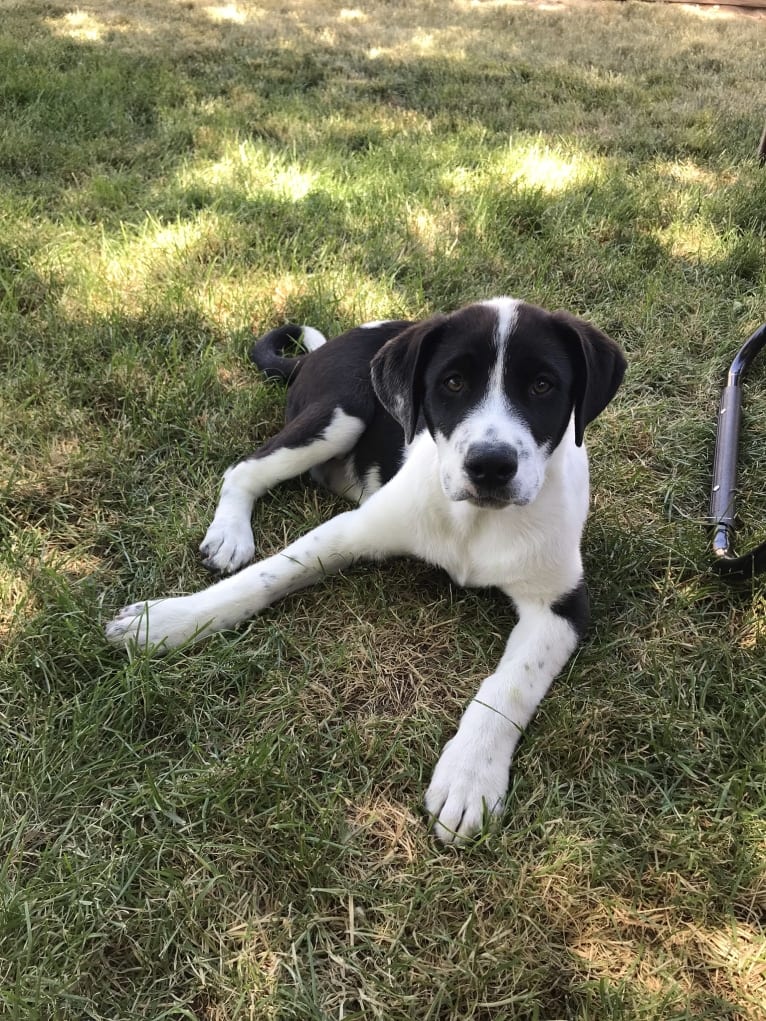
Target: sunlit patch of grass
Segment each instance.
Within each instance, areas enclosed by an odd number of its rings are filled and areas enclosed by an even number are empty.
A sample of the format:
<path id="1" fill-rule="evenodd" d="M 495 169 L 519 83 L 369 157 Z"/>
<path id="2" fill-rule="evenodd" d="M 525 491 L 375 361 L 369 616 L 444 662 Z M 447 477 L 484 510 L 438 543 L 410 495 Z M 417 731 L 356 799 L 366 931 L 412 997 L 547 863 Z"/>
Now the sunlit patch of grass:
<path id="1" fill-rule="evenodd" d="M 573 146 L 558 148 L 525 139 L 511 139 L 506 148 L 495 152 L 478 167 L 451 167 L 444 175 L 445 184 L 456 194 L 477 193 L 484 191 L 495 191 L 500 187 L 542 192 L 547 195 L 555 195 L 586 184 L 596 188 L 605 176 L 607 165 L 605 160 Z"/>
<path id="2" fill-rule="evenodd" d="M 220 193 L 234 188 L 245 200 L 265 193 L 279 199 L 298 201 L 306 197 L 316 184 L 318 177 L 317 173 L 273 153 L 267 145 L 246 140 L 235 140 L 226 143 L 219 159 L 201 165 L 196 164 L 183 170 L 179 176 L 178 187 L 183 190 L 205 188 L 210 190 L 210 198 L 213 203 Z"/>
<path id="3" fill-rule="evenodd" d="M 205 12 L 212 21 L 217 22 L 232 22 L 239 25 L 245 24 L 249 17 L 249 11 L 239 4 L 233 3 L 226 4 L 210 5 L 203 8 Z"/>
<path id="4" fill-rule="evenodd" d="M 96 17 L 84 11 L 79 10 L 66 14 L 61 20 L 49 22 L 55 34 L 81 42 L 96 42 L 100 40 L 104 31 L 104 25 Z"/>
<path id="5" fill-rule="evenodd" d="M 695 221 L 675 220 L 666 228 L 657 234 L 673 259 L 686 259 L 698 265 L 717 261 L 725 257 L 730 248 L 731 240 L 722 235 L 708 222 L 698 217 Z"/>
<path id="6" fill-rule="evenodd" d="M 722 1003 L 735 999 L 746 1010 L 759 1010 L 766 992 L 766 945 L 763 934 L 751 925 L 740 923 L 735 930 L 708 929 L 689 924 L 671 930 L 667 911 L 660 909 L 644 912 L 634 912 L 627 908 L 613 910 L 598 922 L 593 920 L 572 947 L 572 952 L 583 961 L 595 981 L 606 980 L 618 987 L 641 990 L 662 1001 L 664 1008 L 682 1013 L 694 995 L 694 988 L 687 969 L 692 959 L 705 969 L 712 988 Z M 617 933 L 632 933 L 629 940 Z"/>

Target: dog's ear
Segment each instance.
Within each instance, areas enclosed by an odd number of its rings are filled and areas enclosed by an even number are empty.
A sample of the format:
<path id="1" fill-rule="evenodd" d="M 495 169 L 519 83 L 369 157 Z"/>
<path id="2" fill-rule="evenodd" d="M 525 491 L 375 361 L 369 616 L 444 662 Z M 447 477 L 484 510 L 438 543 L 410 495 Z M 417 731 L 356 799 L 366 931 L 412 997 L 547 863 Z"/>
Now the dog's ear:
<path id="1" fill-rule="evenodd" d="M 409 327 L 386 343 L 375 356 L 371 364 L 372 383 L 376 394 L 382 405 L 403 427 L 407 444 L 411 442 L 415 434 L 423 393 L 423 373 L 427 359 L 447 320 L 445 315 L 437 315 Z"/>
<path id="2" fill-rule="evenodd" d="M 610 338 L 591 324 L 563 310 L 552 313 L 552 317 L 565 332 L 574 348 L 576 366 L 574 410 L 575 416 L 575 441 L 578 446 L 582 445 L 585 427 L 601 413 L 614 396 L 623 378 L 627 362 L 619 346 Z"/>

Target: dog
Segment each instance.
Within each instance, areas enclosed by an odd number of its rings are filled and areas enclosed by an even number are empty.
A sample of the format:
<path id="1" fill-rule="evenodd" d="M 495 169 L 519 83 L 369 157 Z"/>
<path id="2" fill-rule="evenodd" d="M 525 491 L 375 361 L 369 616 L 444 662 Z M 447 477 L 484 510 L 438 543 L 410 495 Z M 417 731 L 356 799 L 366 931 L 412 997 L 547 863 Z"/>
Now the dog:
<path id="1" fill-rule="evenodd" d="M 200 548 L 206 567 L 228 577 L 195 594 L 136 603 L 123 609 L 105 629 L 110 642 L 162 652 L 246 620 L 283 597 L 359 561 L 410 555 L 442 568 L 461 586 L 497 587 L 513 601 L 518 617 L 496 671 L 482 682 L 437 762 L 424 804 L 441 842 L 463 844 L 503 811 L 514 749 L 542 698 L 581 640 L 590 617 L 580 547 L 589 501 L 588 463 L 583 441 L 585 427 L 608 406 L 622 380 L 627 363 L 619 346 L 595 326 L 565 311 L 551 312 L 512 297 L 498 297 L 420 321 L 368 322 L 328 342 L 315 328 L 286 325 L 256 341 L 250 357 L 269 376 L 288 381 L 286 425 L 276 436 L 225 472 L 215 515 Z M 251 518 L 254 502 L 276 484 L 305 472 L 358 505 L 318 526 L 277 554 L 245 567 L 255 555 Z M 302 341 L 305 352 L 289 358 L 284 353 L 294 341 Z"/>

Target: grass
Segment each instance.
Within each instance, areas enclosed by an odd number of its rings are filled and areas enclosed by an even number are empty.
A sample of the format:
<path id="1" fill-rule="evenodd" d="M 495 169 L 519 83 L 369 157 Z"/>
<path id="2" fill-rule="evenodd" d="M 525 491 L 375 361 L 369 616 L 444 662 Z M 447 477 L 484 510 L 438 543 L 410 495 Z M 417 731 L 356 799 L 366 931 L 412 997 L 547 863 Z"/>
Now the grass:
<path id="1" fill-rule="evenodd" d="M 82 2 L 2 0 L 0 100 L 0 729 L 0 1015 L 13 1019 L 375 1019 L 437 1020 L 766 1019 L 766 808 L 763 582 L 730 591 L 712 577 L 705 519 L 718 391 L 734 350 L 763 319 L 766 176 L 753 157 L 763 122 L 761 42 L 766 23 L 630 2 L 572 6 L 373 0 L 353 9 L 326 3 Z M 546 699 L 518 754 L 504 827 L 460 853 L 435 846 L 419 813 L 429 773 L 466 700 L 496 661 L 513 618 L 499 595 L 453 589 L 439 573 L 411 562 L 355 571 L 277 606 L 251 625 L 154 664 L 107 649 L 101 627 L 118 605 L 139 596 L 195 590 L 208 581 L 196 558 L 223 468 L 275 429 L 284 398 L 246 366 L 249 337 L 291 316 L 332 332 L 367 317 L 417 316 L 504 291 L 589 316 L 627 348 L 631 368 L 619 397 L 590 431 L 594 508 L 584 544 L 595 613 L 591 637 Z M 747 386 L 742 461 L 742 544 L 763 535 L 766 402 L 758 363 Z M 339 507 L 335 499 L 296 483 L 263 500 L 255 515 L 261 550 L 271 552 Z"/>

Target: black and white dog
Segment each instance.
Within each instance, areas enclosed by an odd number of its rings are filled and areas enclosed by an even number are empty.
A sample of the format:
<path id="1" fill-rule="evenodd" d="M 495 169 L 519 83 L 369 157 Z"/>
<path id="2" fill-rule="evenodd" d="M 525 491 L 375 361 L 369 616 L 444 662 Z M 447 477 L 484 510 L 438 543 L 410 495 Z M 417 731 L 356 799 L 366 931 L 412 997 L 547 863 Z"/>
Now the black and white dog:
<path id="1" fill-rule="evenodd" d="M 234 573 L 254 558 L 251 512 L 255 501 L 275 484 L 309 470 L 316 479 L 359 504 L 308 533 L 282 551 L 193 595 L 137 603 L 123 609 L 107 627 L 108 640 L 118 644 L 138 643 L 159 652 L 246 620 L 284 596 L 361 560 L 409 554 L 444 568 L 460 586 L 497 586 L 512 600 L 519 616 L 496 671 L 482 683 L 438 761 L 424 801 L 441 841 L 461 843 L 479 830 L 485 818 L 502 810 L 514 748 L 544 695 L 583 635 L 589 612 L 579 545 L 589 503 L 588 470 L 582 432 L 615 395 L 626 366 L 619 347 L 598 329 L 564 311 L 552 312 L 503 296 L 420 322 L 371 322 L 328 342 L 314 328 L 288 326 L 272 331 L 255 344 L 250 357 L 267 373 L 289 383 L 285 428 L 252 455 L 226 470 L 215 516 L 200 548 L 207 567 L 224 574 Z M 285 346 L 300 337 L 309 353 L 284 358 Z"/>

